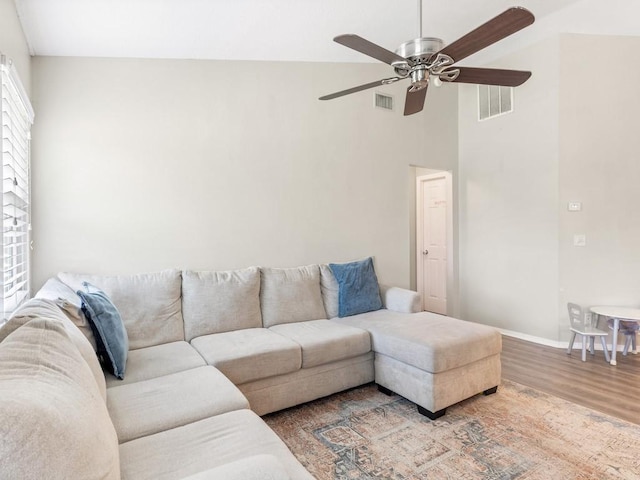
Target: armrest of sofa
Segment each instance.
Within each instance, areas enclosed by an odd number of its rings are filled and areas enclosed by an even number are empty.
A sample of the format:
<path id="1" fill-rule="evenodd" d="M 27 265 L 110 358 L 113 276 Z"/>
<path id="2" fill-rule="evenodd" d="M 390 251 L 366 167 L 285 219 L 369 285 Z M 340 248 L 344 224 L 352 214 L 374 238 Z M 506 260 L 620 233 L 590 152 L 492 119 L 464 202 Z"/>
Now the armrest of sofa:
<path id="1" fill-rule="evenodd" d="M 420 294 L 414 291 L 397 287 L 392 287 L 384 285 L 380 285 L 380 290 L 383 306 L 386 309 L 402 313 L 413 313 L 420 312 L 422 307 Z"/>
<path id="2" fill-rule="evenodd" d="M 291 480 L 282 463 L 275 456 L 266 454 L 261 454 L 235 461 L 183 478 L 183 480 Z"/>

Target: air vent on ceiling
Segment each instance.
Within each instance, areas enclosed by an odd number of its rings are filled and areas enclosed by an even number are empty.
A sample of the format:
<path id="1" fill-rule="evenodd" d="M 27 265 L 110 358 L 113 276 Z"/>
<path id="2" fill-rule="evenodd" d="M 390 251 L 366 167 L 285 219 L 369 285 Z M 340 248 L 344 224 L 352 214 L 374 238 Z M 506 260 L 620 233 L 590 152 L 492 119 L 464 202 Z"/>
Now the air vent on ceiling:
<path id="1" fill-rule="evenodd" d="M 392 96 L 375 92 L 375 107 L 387 110 L 393 110 L 393 98 Z"/>
<path id="2" fill-rule="evenodd" d="M 478 119 L 481 121 L 496 117 L 513 111 L 513 87 L 482 85 L 478 85 Z"/>

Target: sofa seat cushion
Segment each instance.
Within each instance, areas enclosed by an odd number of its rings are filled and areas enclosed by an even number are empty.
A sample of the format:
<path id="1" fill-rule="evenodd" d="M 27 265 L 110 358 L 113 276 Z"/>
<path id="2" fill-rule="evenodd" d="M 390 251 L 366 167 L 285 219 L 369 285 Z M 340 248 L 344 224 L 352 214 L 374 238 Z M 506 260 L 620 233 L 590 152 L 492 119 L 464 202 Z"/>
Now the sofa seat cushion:
<path id="1" fill-rule="evenodd" d="M 48 279 L 38 292 L 34 296 L 35 299 L 43 299 L 53 301 L 80 330 L 90 342 L 95 351 L 97 348 L 91 327 L 81 308 L 82 302 L 75 290 L 55 276 Z"/>
<path id="2" fill-rule="evenodd" d="M 130 349 L 137 349 L 176 341 L 184 340 L 184 327 L 182 314 L 181 283 L 181 272 L 177 270 L 166 270 L 156 273 L 110 276 L 68 273 L 64 272 L 58 274 L 58 278 L 75 291 L 84 290 L 82 282 L 87 282 L 103 290 L 112 301 L 120 313 L 128 334 Z"/>
<path id="3" fill-rule="evenodd" d="M 267 377 L 289 373 L 301 369 L 301 348 L 296 342 L 263 328 L 254 328 L 208 335 L 193 339 L 191 343 L 196 350 L 203 356 L 207 363 L 214 366 L 224 373 L 234 384 L 239 385 L 243 383 Z"/>
<path id="4" fill-rule="evenodd" d="M 291 478 L 282 464 L 275 456 L 263 454 L 249 457 L 239 460 L 208 470 L 187 477 L 182 480 L 290 480 Z"/>
<path id="5" fill-rule="evenodd" d="M 106 382 L 108 388 L 115 386 L 123 385 L 171 374 L 206 365 L 205 361 L 195 349 L 185 341 L 180 341 L 128 351 L 126 375 L 122 381 L 110 374 L 106 374 Z"/>
<path id="6" fill-rule="evenodd" d="M 422 312 L 410 314 L 394 312 L 387 310 L 379 310 L 349 317 L 330 320 L 345 325 L 349 325 L 368 330 L 371 334 L 372 348 L 376 353 L 380 353 L 428 372 L 437 373 L 453 369 L 499 353 L 501 349 L 501 334 L 496 328 L 428 312 Z"/>
<path id="7" fill-rule="evenodd" d="M 180 479 L 239 460 L 263 454 L 273 455 L 281 462 L 292 480 L 314 479 L 295 458 L 278 436 L 254 412 L 245 409 L 226 413 L 205 419 L 180 427 L 131 441 L 120 445 L 121 475 L 123 480 L 169 480 Z"/>
<path id="8" fill-rule="evenodd" d="M 303 322 L 284 324 L 273 326 L 269 330 L 292 340 L 299 344 L 302 350 L 302 368 L 308 368 L 364 354 L 371 350 L 370 334 L 365 330 L 327 320 L 315 320 Z"/>
<path id="9" fill-rule="evenodd" d="M 250 408 L 246 398 L 220 371 L 210 366 L 204 366 L 131 384 L 113 387 L 108 390 L 108 408 L 120 443 L 180 426 L 212 416 L 239 409 Z"/>
<path id="10" fill-rule="evenodd" d="M 119 453 L 116 434 L 104 401 L 90 369 L 73 343 L 61 322 L 38 317 L 26 323 L 13 332 L 0 343 L 0 478 L 28 480 L 35 479 L 119 479 Z"/>

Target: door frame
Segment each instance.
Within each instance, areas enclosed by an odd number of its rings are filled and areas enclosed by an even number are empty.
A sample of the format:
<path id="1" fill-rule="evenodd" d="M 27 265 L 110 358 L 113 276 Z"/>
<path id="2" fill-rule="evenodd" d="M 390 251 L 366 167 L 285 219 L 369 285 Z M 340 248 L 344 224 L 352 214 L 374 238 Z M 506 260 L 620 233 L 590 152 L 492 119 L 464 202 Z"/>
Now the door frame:
<path id="1" fill-rule="evenodd" d="M 424 310 L 424 300 L 422 295 L 424 290 L 423 280 L 423 257 L 421 245 L 423 240 L 424 206 L 423 190 L 421 187 L 423 182 L 438 180 L 444 180 L 445 184 L 447 205 L 446 216 L 446 242 L 447 254 L 446 297 L 446 311 L 447 315 L 452 315 L 453 306 L 454 280 L 454 250 L 453 227 L 453 184 L 451 172 L 445 171 L 415 177 L 416 178 L 416 287 L 421 296 L 421 310 Z"/>

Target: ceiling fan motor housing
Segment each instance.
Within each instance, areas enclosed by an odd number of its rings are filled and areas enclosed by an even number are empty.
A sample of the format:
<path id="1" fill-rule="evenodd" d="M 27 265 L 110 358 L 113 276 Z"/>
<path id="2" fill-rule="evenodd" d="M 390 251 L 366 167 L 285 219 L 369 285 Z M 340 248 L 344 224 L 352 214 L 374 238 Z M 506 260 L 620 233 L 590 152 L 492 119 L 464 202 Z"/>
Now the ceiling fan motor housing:
<path id="1" fill-rule="evenodd" d="M 405 42 L 399 46 L 395 53 L 411 60 L 416 64 L 423 63 L 427 63 L 432 56 L 443 48 L 444 44 L 441 39 L 433 37 L 422 37 Z"/>
<path id="2" fill-rule="evenodd" d="M 410 75 L 412 82 L 411 91 L 417 91 L 427 87 L 429 80 L 429 68 L 432 66 L 430 61 L 434 55 L 442 49 L 444 45 L 441 39 L 433 37 L 423 37 L 408 41 L 400 45 L 395 53 L 407 59 L 407 64 L 394 65 L 396 73 L 401 76 L 406 76 Z"/>

